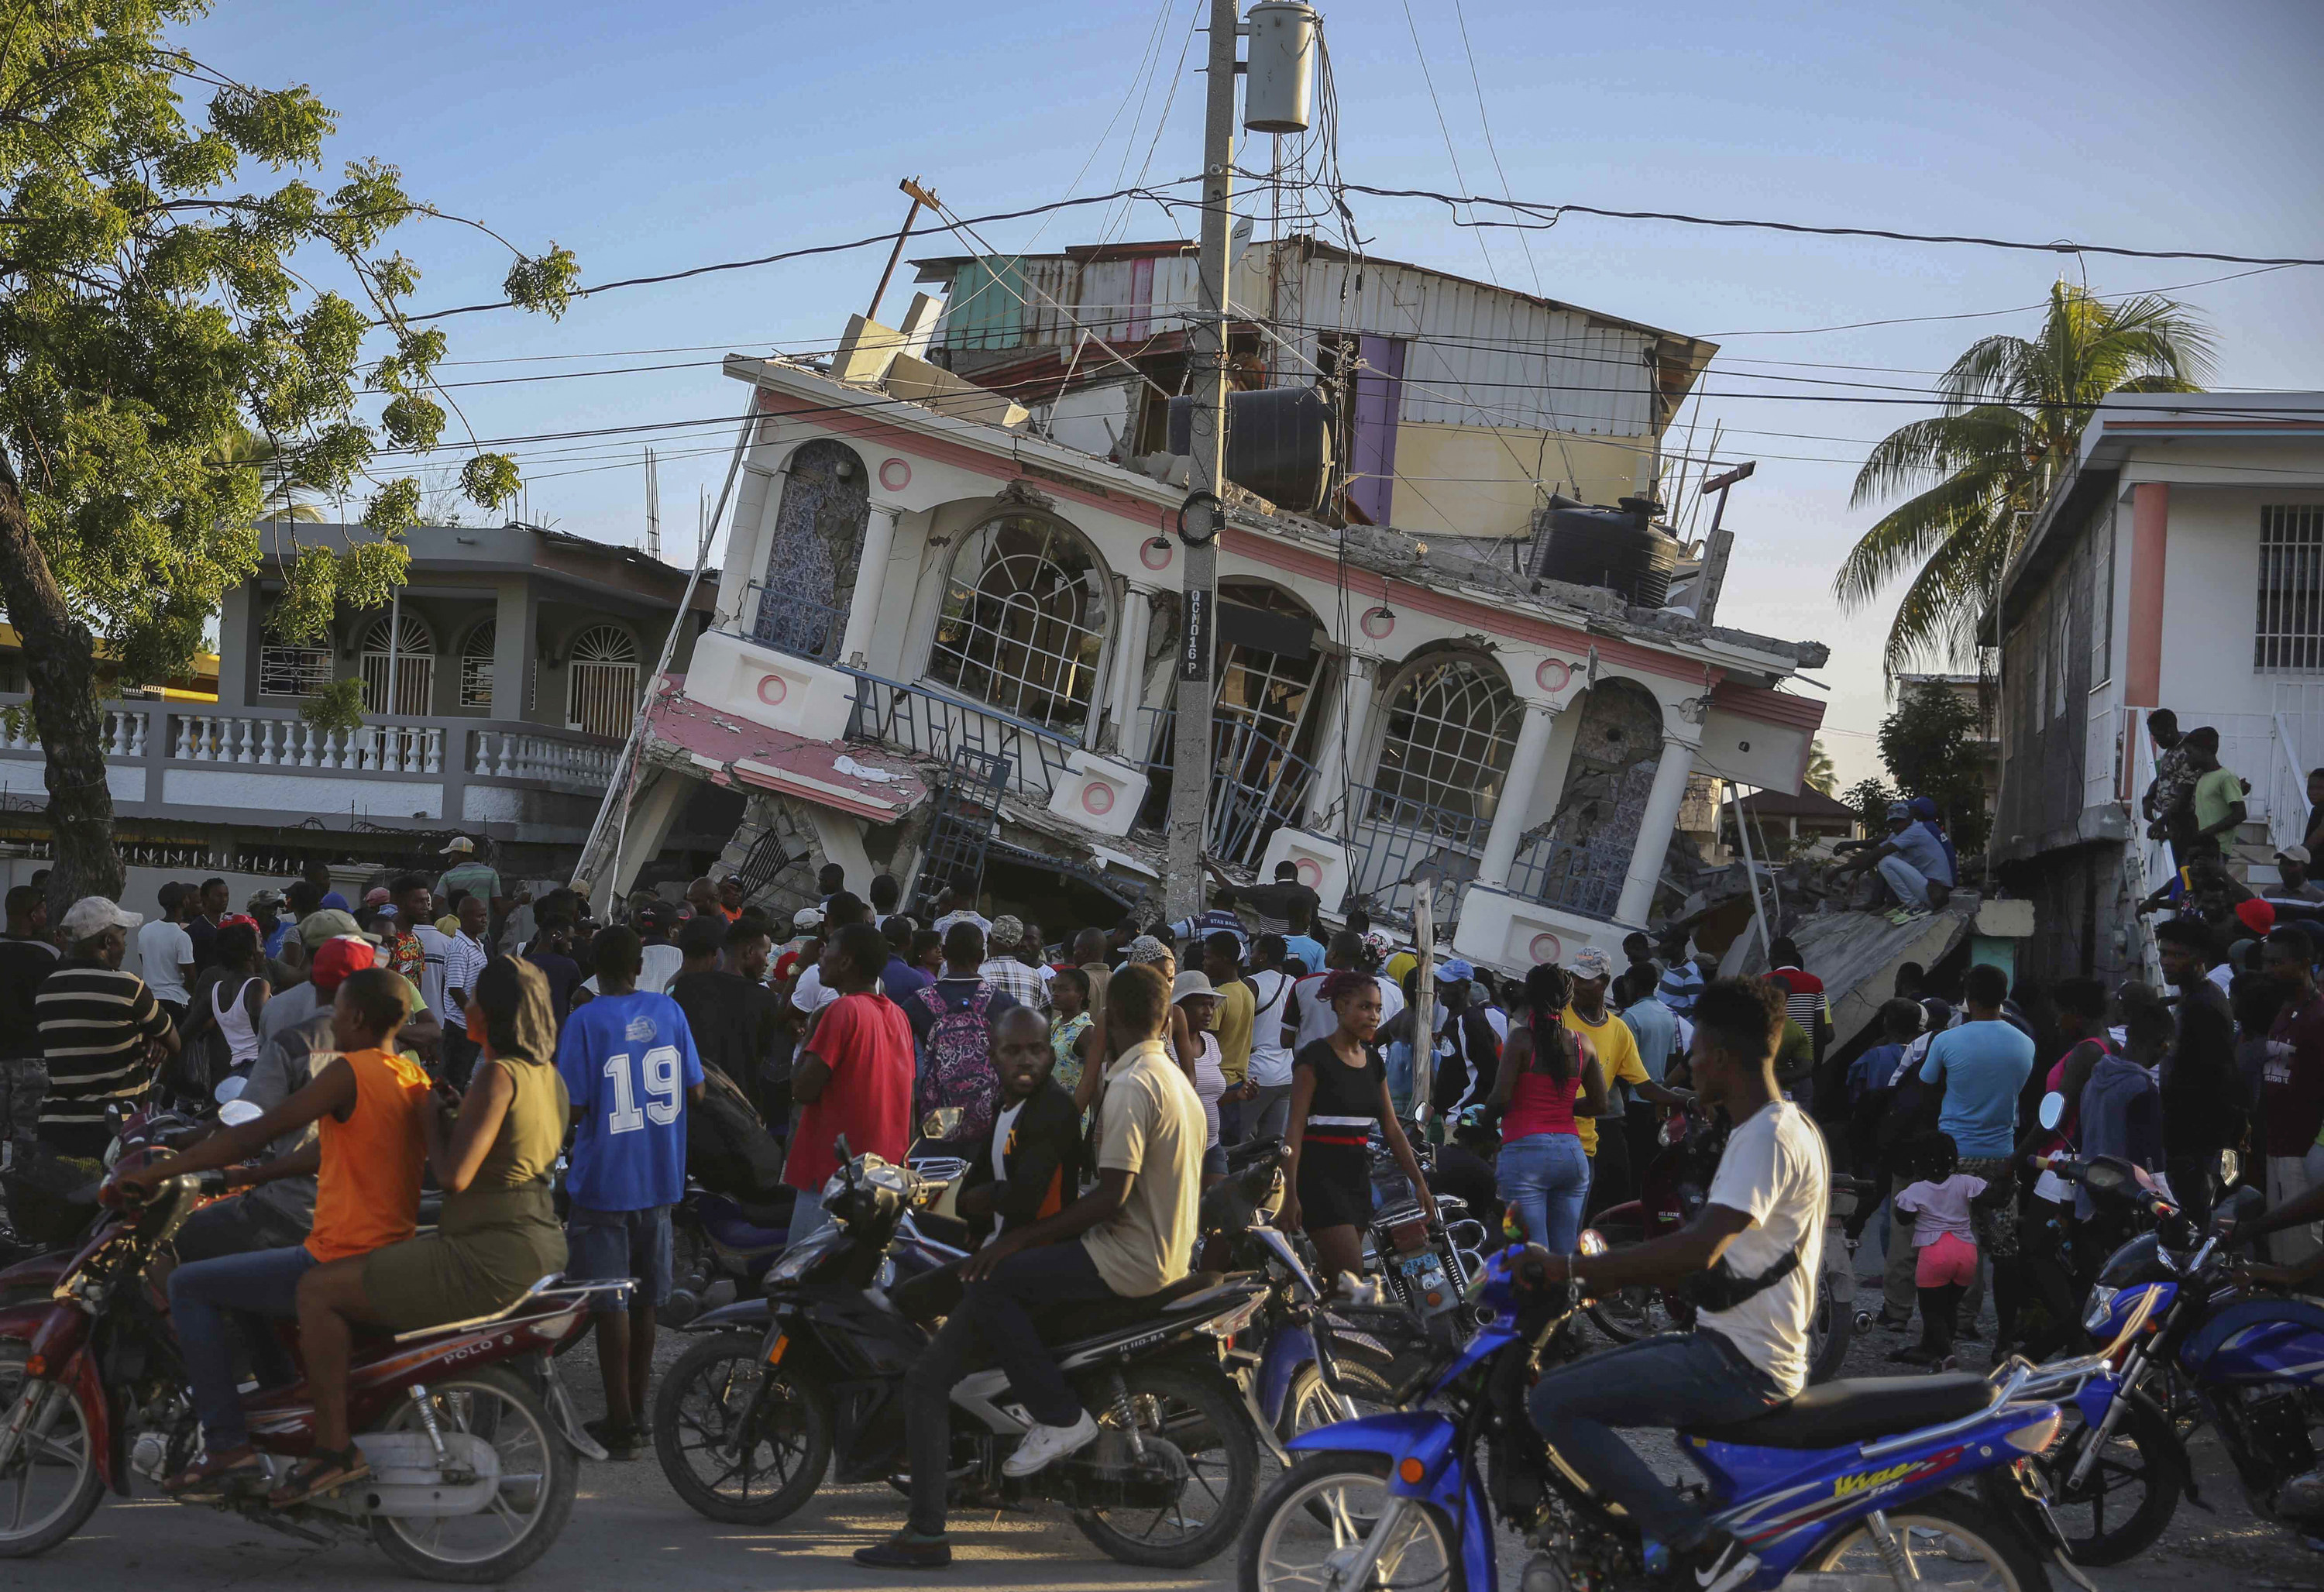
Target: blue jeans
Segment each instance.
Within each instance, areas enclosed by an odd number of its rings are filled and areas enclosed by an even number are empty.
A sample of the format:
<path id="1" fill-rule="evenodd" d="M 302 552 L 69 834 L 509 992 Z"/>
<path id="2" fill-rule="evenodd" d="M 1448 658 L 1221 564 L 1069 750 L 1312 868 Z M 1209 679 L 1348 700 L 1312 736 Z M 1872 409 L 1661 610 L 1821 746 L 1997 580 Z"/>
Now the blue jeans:
<path id="1" fill-rule="evenodd" d="M 1497 1188 L 1502 1201 L 1518 1212 L 1528 1240 L 1558 1254 L 1571 1254 L 1576 1249 L 1591 1175 L 1590 1162 L 1576 1134 L 1539 1132 L 1503 1144 L 1497 1161 Z"/>
<path id="2" fill-rule="evenodd" d="M 1678 1430 L 1743 1421 L 1786 1401 L 1771 1379 L 1721 1335 L 1705 1328 L 1691 1334 L 1668 1334 L 1600 1354 L 1543 1376 L 1527 1401 L 1533 1420 L 1545 1439 L 1591 1487 L 1625 1508 L 1646 1539 L 1679 1548 L 1691 1546 L 1705 1533 L 1702 1513 L 1681 1500 L 1614 1431 L 1617 1427 Z"/>
<path id="3" fill-rule="evenodd" d="M 302 1245 L 227 1256 L 180 1265 L 171 1275 L 169 1284 L 171 1316 L 208 1451 L 214 1455 L 241 1446 L 248 1441 L 225 1317 L 232 1311 L 255 1342 L 267 1320 L 296 1319 L 299 1281 L 318 1264 Z"/>

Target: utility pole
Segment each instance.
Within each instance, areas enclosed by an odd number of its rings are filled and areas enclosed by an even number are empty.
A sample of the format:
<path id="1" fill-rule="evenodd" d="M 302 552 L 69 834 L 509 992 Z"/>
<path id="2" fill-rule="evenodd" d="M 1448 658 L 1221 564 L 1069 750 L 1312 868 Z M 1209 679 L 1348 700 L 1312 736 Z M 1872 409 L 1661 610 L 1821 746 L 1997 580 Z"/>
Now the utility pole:
<path id="1" fill-rule="evenodd" d="M 1216 532 L 1223 520 L 1225 414 L 1227 398 L 1226 319 L 1239 26 L 1239 0 L 1211 0 L 1199 265 L 1201 308 L 1193 329 L 1190 495 L 1179 516 L 1184 565 L 1176 678 L 1172 788 L 1166 852 L 1165 902 L 1171 921 L 1194 916 L 1204 908 L 1203 846 L 1212 763 L 1211 733 L 1215 692 Z"/>

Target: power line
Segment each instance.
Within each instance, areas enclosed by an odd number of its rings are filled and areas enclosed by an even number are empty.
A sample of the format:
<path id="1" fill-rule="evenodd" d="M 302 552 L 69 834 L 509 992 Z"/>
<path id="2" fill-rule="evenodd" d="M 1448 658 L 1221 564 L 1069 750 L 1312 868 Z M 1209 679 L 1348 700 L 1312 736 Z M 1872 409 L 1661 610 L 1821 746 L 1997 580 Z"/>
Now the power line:
<path id="1" fill-rule="evenodd" d="M 1727 331 L 1702 334 L 1707 340 L 1748 336 L 1808 336 L 1899 325 L 1992 317 L 2047 308 L 2046 301 L 1997 309 L 1891 317 L 1823 327 Z M 2159 287 L 2090 295 L 2097 299 L 2120 299 L 2169 293 L 2287 270 L 2286 265 L 2268 265 L 2258 269 Z"/>
<path id="2" fill-rule="evenodd" d="M 751 259 L 706 264 L 662 273 L 618 280 L 575 290 L 571 297 L 578 299 L 621 289 L 682 281 L 707 274 L 755 268 L 800 258 L 848 252 L 878 244 L 893 244 L 895 233 L 886 232 L 847 242 L 803 247 Z M 1165 189 L 1200 181 L 1196 175 L 1147 187 L 1134 187 L 1102 195 L 1071 198 L 1029 207 L 958 220 L 954 225 L 961 227 L 1047 215 L 1064 209 L 1112 202 L 1124 197 L 1160 198 Z M 404 318 L 411 323 L 515 307 L 514 300 L 503 300 L 413 314 Z"/>
<path id="3" fill-rule="evenodd" d="M 2324 266 L 2324 257 L 2259 257 L 2196 250 L 2153 250 L 2062 241 L 2037 243 L 1968 235 L 1930 235 L 1877 228 L 1826 225 L 1765 219 L 1707 217 L 1682 213 L 1617 210 L 1578 204 L 1550 204 L 1476 196 L 1456 196 L 1424 189 L 1394 189 L 1349 183 L 1346 189 L 1372 197 L 1427 198 L 1453 209 L 1455 225 L 1548 229 L 1569 213 L 1612 219 L 1656 221 L 1725 229 L 1768 230 L 1800 235 L 1869 238 L 1919 244 L 1969 245 L 2015 251 L 2070 254 L 2093 253 L 2128 258 L 2201 260 L 2264 267 Z M 1536 218 L 1531 223 L 1461 222 L 1458 207 L 1496 206 Z"/>

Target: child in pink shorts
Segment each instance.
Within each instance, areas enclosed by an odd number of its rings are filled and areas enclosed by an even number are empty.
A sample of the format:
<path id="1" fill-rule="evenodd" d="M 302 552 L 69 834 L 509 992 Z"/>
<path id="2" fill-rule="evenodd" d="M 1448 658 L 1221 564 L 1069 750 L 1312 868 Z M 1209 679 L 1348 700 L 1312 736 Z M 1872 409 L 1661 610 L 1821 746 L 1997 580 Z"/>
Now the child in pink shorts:
<path id="1" fill-rule="evenodd" d="M 1959 1173 L 1957 1147 L 1950 1135 L 1931 1132 L 1914 1143 L 1912 1167 L 1919 1178 L 1895 1197 L 1895 1212 L 1910 1219 L 1916 1252 L 1915 1280 L 1923 1324 L 1923 1342 L 1894 1351 L 1890 1359 L 1941 1368 L 1951 1367 L 1956 1314 L 1965 1290 L 1976 1276 L 1979 1258 L 1969 1205 L 1987 1189 L 1986 1180 Z"/>

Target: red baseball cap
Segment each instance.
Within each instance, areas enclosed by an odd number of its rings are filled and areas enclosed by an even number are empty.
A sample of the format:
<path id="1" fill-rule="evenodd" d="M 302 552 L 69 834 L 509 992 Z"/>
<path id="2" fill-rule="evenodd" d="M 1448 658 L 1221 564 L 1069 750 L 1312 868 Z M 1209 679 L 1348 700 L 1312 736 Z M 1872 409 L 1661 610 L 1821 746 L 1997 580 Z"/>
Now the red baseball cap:
<path id="1" fill-rule="evenodd" d="M 2275 925 L 2276 916 L 2274 906 L 2263 898 L 2253 897 L 2237 904 L 2235 908 L 2236 916 L 2255 936 L 2265 936 Z"/>
<path id="2" fill-rule="evenodd" d="M 319 992 L 334 991 L 351 973 L 375 966 L 378 948 L 369 940 L 356 935 L 339 935 L 327 940 L 312 953 L 309 977 Z"/>

